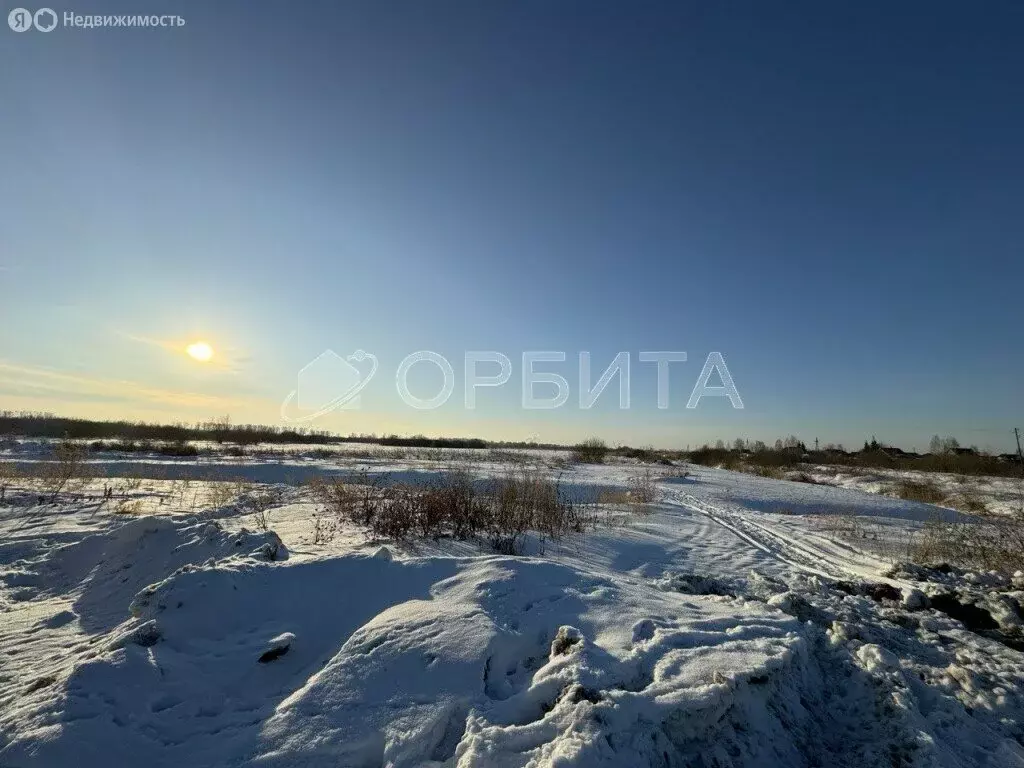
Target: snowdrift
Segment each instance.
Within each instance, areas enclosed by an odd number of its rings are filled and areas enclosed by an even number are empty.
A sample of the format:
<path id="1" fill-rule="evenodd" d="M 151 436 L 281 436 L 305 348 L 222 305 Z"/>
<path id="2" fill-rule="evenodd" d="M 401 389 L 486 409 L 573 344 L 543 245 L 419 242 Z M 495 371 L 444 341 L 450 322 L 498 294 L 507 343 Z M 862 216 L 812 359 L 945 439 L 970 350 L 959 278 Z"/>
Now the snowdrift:
<path id="1" fill-rule="evenodd" d="M 4 717 L 3 765 L 370 765 L 681 764 L 696 759 L 731 764 L 803 754 L 800 724 L 810 716 L 800 699 L 807 652 L 797 619 L 758 602 L 726 596 L 686 594 L 662 584 L 622 582 L 587 574 L 561 563 L 499 557 L 394 559 L 386 549 L 373 556 L 350 555 L 302 562 L 270 562 L 268 549 L 284 554 L 274 535 L 230 534 L 215 526 L 140 520 L 53 552 L 45 562 L 35 563 L 36 589 L 53 593 L 75 592 L 73 611 L 82 625 L 99 631 L 48 684 L 29 691 L 8 714 L 17 712 L 18 730 Z M 111 610 L 89 596 L 104 588 L 113 607 L 125 599 L 123 621 L 105 628 Z M 127 591 L 158 569 L 168 574 L 127 598 Z"/>
<path id="2" fill-rule="evenodd" d="M 969 593 L 956 573 L 943 574 L 950 584 L 931 583 L 931 575 L 902 568 L 868 579 L 872 561 L 796 524 L 799 516 L 768 516 L 714 499 L 719 483 L 666 484 L 662 505 L 627 528 L 588 534 L 592 555 L 577 541 L 542 559 L 493 556 L 446 556 L 443 541 L 418 548 L 435 556 L 404 557 L 380 543 L 287 549 L 276 534 L 226 530 L 220 523 L 145 517 L 62 546 L 18 545 L 9 551 L 33 554 L 0 567 L 0 645 L 0 767 L 112 765 L 189 766 L 699 766 L 777 768 L 797 766 L 1024 766 L 1023 655 L 1007 642 L 1019 636 L 1020 602 L 1010 583 L 999 596 Z M 963 605 L 984 605 L 1000 631 L 972 633 L 940 599 L 951 590 Z M 309 514 L 300 507 L 274 516 Z"/>

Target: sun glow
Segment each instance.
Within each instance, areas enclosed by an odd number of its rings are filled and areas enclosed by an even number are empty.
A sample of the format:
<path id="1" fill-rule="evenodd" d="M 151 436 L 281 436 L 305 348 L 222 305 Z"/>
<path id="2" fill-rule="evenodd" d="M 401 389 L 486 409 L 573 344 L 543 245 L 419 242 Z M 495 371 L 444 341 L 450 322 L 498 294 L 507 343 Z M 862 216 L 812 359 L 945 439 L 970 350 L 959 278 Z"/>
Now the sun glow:
<path id="1" fill-rule="evenodd" d="M 193 359 L 200 362 L 208 362 L 214 357 L 214 350 L 209 344 L 203 341 L 196 341 L 186 347 L 185 351 Z"/>

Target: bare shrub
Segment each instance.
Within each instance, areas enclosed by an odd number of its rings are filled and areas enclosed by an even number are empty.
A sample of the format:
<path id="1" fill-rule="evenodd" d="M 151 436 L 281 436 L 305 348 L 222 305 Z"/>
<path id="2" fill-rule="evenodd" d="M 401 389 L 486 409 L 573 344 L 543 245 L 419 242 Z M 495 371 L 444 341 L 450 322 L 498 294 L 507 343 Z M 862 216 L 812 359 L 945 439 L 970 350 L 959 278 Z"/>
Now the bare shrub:
<path id="1" fill-rule="evenodd" d="M 232 503 L 237 497 L 238 493 L 235 483 L 224 481 L 216 481 L 209 484 L 207 488 L 207 503 L 214 508 L 220 508 L 225 507 Z"/>
<path id="2" fill-rule="evenodd" d="M 0 461 L 0 503 L 3 503 L 6 499 L 7 490 L 16 483 L 24 479 L 24 475 L 13 462 Z"/>
<path id="3" fill-rule="evenodd" d="M 520 540 L 530 528 L 533 521 L 533 508 L 536 492 L 533 483 L 524 471 L 522 478 L 511 472 L 504 477 L 496 481 L 491 494 L 487 534 L 492 548 L 497 552 L 510 555 L 517 553 Z"/>
<path id="4" fill-rule="evenodd" d="M 569 533 L 583 533 L 588 522 L 585 506 L 563 497 L 559 483 L 536 471 L 522 469 L 508 473 L 495 483 L 489 498 L 488 535 L 492 548 L 505 554 L 517 554 L 527 531 L 533 530 L 540 534 L 542 550 L 547 541 L 557 541 Z"/>
<path id="5" fill-rule="evenodd" d="M 937 484 L 930 480 L 919 481 L 904 479 L 897 483 L 894 490 L 897 496 L 902 499 L 932 504 L 937 504 L 945 501 L 945 494 Z"/>
<path id="6" fill-rule="evenodd" d="M 656 449 L 649 445 L 636 448 L 624 446 L 615 449 L 614 453 L 625 458 L 629 458 L 644 463 L 649 463 L 660 462 L 664 459 Z"/>
<path id="7" fill-rule="evenodd" d="M 389 538 L 400 541 L 410 538 L 414 530 L 417 519 L 417 507 L 421 498 L 415 488 L 404 486 L 398 486 L 387 490 L 387 494 L 379 498 L 369 522 L 370 527 L 375 536 Z"/>
<path id="8" fill-rule="evenodd" d="M 87 454 L 86 448 L 66 439 L 55 446 L 53 453 L 53 461 L 39 464 L 28 477 L 30 487 L 40 496 L 48 497 L 50 502 L 56 502 L 62 492 L 79 492 L 89 481 L 84 471 L 84 464 Z"/>
<path id="9" fill-rule="evenodd" d="M 637 503 L 642 504 L 649 504 L 654 502 L 658 497 L 658 492 L 655 475 L 649 467 L 645 467 L 642 471 L 629 477 L 627 483 L 631 499 Z"/>
<path id="10" fill-rule="evenodd" d="M 386 499 L 383 480 L 379 478 L 372 479 L 374 480 L 355 485 L 355 490 L 357 494 L 357 510 L 364 525 L 370 525 Z"/>
<path id="11" fill-rule="evenodd" d="M 457 468 L 440 475 L 436 480 L 421 486 L 399 485 L 390 487 L 367 485 L 355 489 L 354 505 L 351 500 L 345 501 L 356 513 L 349 518 L 369 528 L 375 536 L 402 540 L 415 536 L 437 539 L 448 536 L 465 540 L 483 531 L 488 513 L 484 497 L 475 490 L 471 476 L 465 469 Z M 366 503 L 372 504 L 372 512 L 367 513 Z"/>
<path id="12" fill-rule="evenodd" d="M 548 479 L 538 473 L 524 472 L 519 476 L 519 482 L 527 486 L 527 498 L 532 508 L 533 518 L 531 528 L 537 531 L 543 539 L 557 541 L 570 532 L 582 532 L 583 522 L 578 505 L 567 499 L 563 499 L 559 483 Z"/>
<path id="13" fill-rule="evenodd" d="M 364 527 L 373 528 L 378 514 L 383 510 L 393 494 L 387 489 L 384 476 L 371 476 L 366 470 L 361 470 L 352 482 L 335 479 L 318 478 L 310 483 L 315 498 L 321 506 L 321 512 L 339 523 L 344 520 Z"/>
<path id="14" fill-rule="evenodd" d="M 486 501 L 476 490 L 472 476 L 465 467 L 456 467 L 442 475 L 439 481 L 427 490 L 423 496 L 419 522 L 423 535 L 437 538 L 447 531 L 456 539 L 468 539 L 478 534 L 484 526 L 488 513 Z"/>
<path id="15" fill-rule="evenodd" d="M 450 505 L 455 500 L 442 489 L 431 487 L 424 489 L 404 488 L 400 487 L 396 497 L 391 502 L 392 512 L 396 507 L 402 509 L 407 519 L 405 524 L 408 531 L 414 528 L 421 537 L 438 539 L 447 532 L 447 524 L 452 513 Z"/>
<path id="16" fill-rule="evenodd" d="M 339 526 L 337 519 L 327 514 L 322 510 L 315 510 L 312 515 L 312 522 L 313 526 L 312 537 L 312 543 L 316 545 L 322 545 L 330 542 L 335 536 L 338 530 Z"/>
<path id="17" fill-rule="evenodd" d="M 574 446 L 572 454 L 573 461 L 580 463 L 593 463 L 598 464 L 603 463 L 609 450 L 607 444 L 601 439 L 596 437 L 592 437 Z"/>
<path id="18" fill-rule="evenodd" d="M 256 530 L 263 532 L 269 531 L 269 522 L 266 510 L 261 509 L 261 510 L 254 512 L 252 516 L 253 524 Z"/>
<path id="19" fill-rule="evenodd" d="M 141 488 L 143 481 L 142 477 L 136 477 L 132 478 L 125 478 L 117 490 L 121 493 L 122 497 L 127 497 L 128 493 L 133 493 L 137 491 Z"/>
<path id="20" fill-rule="evenodd" d="M 168 493 L 171 498 L 177 498 L 179 504 L 184 505 L 186 496 L 192 487 L 192 481 L 186 478 L 182 478 L 171 482 Z"/>
<path id="21" fill-rule="evenodd" d="M 478 487 L 467 467 L 457 464 L 427 484 L 384 486 L 382 479 L 371 480 L 363 475 L 361 484 L 320 480 L 310 483 L 319 506 L 314 519 L 314 543 L 332 538 L 341 520 L 347 520 L 367 529 L 376 537 L 406 540 L 414 536 L 433 538 L 451 537 L 461 539 L 483 537 L 496 552 L 518 554 L 527 531 L 536 531 L 544 542 L 558 539 L 570 532 L 582 532 L 588 522 L 582 506 L 562 498 L 559 485 L 537 471 L 524 467 L 512 468 L 486 486 Z"/>
<path id="22" fill-rule="evenodd" d="M 241 501 L 242 508 L 251 514 L 254 527 L 259 531 L 265 532 L 269 530 L 269 524 L 268 511 L 281 503 L 282 497 L 281 491 L 277 487 L 259 490 L 249 491 Z"/>
<path id="23" fill-rule="evenodd" d="M 335 481 L 328 484 L 333 495 L 331 500 L 336 514 L 346 517 L 353 522 L 365 526 L 371 526 L 375 517 L 387 498 L 386 487 L 386 476 L 372 475 L 365 469 L 361 469 L 352 482 Z"/>
<path id="24" fill-rule="evenodd" d="M 743 469 L 740 454 L 736 452 L 727 450 L 723 448 L 704 448 L 691 452 L 687 459 L 694 464 L 712 467 L 718 467 L 726 469 Z"/>
<path id="25" fill-rule="evenodd" d="M 318 506 L 312 514 L 312 543 L 319 545 L 328 543 L 334 538 L 344 521 L 360 523 L 363 519 L 361 498 L 354 487 L 340 480 L 314 477 L 308 484 Z"/>
<path id="26" fill-rule="evenodd" d="M 336 519 L 344 519 L 354 523 L 361 523 L 362 517 L 360 510 L 359 497 L 353 488 L 339 480 L 326 480 L 317 476 L 309 484 L 315 499 L 321 506 L 321 511 Z"/>

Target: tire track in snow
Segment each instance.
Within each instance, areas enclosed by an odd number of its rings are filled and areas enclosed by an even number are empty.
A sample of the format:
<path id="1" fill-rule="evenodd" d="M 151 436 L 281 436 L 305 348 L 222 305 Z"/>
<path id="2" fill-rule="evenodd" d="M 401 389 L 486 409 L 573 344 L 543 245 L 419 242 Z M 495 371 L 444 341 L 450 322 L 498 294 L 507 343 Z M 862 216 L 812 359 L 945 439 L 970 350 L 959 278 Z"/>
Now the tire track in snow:
<path id="1" fill-rule="evenodd" d="M 791 537 L 776 532 L 765 526 L 688 494 L 666 489 L 668 503 L 702 514 L 756 548 L 794 568 L 826 578 L 833 579 L 847 578 L 852 572 L 831 561 L 828 553 L 814 549 L 796 541 Z M 826 564 L 843 573 L 831 572 L 822 568 Z"/>

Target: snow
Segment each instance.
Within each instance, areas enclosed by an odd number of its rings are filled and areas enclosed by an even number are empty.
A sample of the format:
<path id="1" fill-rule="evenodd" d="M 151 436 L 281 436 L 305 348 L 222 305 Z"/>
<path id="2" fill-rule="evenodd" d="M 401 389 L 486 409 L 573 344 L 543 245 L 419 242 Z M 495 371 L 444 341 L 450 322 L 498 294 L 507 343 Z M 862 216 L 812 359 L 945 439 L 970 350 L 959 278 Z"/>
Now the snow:
<path id="1" fill-rule="evenodd" d="M 818 466 L 802 468 L 798 474 L 805 475 L 815 482 L 846 489 L 881 495 L 895 495 L 898 482 L 907 481 L 931 484 L 942 492 L 948 501 L 943 503 L 955 509 L 957 501 L 969 499 L 982 503 L 988 511 L 997 514 L 1019 513 L 1024 502 L 1024 479 L 1008 477 L 968 476 L 948 473 L 882 469 L 878 468 L 862 469 L 845 466 Z"/>
<path id="2" fill-rule="evenodd" d="M 57 505 L 0 507 L 0 766 L 43 766 L 474 766 L 1024 766 L 1024 655 L 1019 650 L 1020 594 L 1009 580 L 983 574 L 931 573 L 854 546 L 831 531 L 829 521 L 852 515 L 907 529 L 936 514 L 936 508 L 849 489 L 775 480 L 704 468 L 658 468 L 659 501 L 647 507 L 602 504 L 596 528 L 545 546 L 531 539 L 524 557 L 497 556 L 477 541 L 375 541 L 346 522 L 331 541 L 312 542 L 313 498 L 297 481 L 318 472 L 354 477 L 364 461 L 298 457 L 233 465 L 256 488 L 240 486 L 232 500 L 213 506 L 192 497 L 218 498 L 215 461 L 134 462 L 107 477 L 138 471 L 147 481 L 129 492 L 147 515 L 125 515 L 86 491 Z M 557 468 L 549 451 L 529 457 L 582 499 L 627 486 L 634 464 Z M 425 479 L 444 467 L 435 462 L 384 457 L 372 470 L 393 480 Z M 975 631 L 932 605 L 937 594 L 984 610 L 998 629 Z M 256 531 L 246 494 L 273 490 L 268 531 Z M 482 479 L 500 473 L 500 464 L 481 460 L 472 468 Z"/>
<path id="3" fill-rule="evenodd" d="M 906 609 L 911 611 L 920 610 L 928 606 L 928 599 L 924 592 L 916 588 L 911 587 L 903 589 L 903 599 L 902 604 Z"/>
<path id="4" fill-rule="evenodd" d="M 893 653 L 878 645 L 868 643 L 859 647 L 856 652 L 856 657 L 868 672 L 887 672 L 899 670 L 899 660 Z"/>

